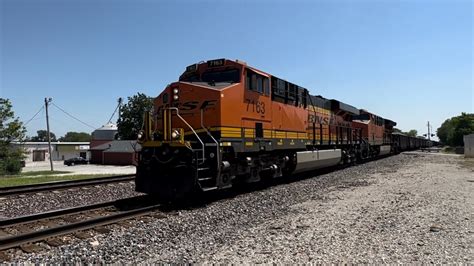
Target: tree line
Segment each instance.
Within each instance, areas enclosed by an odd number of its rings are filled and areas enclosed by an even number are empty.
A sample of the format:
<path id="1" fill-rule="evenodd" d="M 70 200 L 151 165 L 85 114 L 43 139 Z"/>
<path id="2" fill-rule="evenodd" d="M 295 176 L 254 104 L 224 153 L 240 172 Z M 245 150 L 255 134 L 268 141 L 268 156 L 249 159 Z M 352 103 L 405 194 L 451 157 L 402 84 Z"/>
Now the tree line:
<path id="1" fill-rule="evenodd" d="M 67 132 L 63 137 L 57 138 L 55 134 L 54 133 L 50 131 L 50 137 L 52 142 L 57 142 L 55 141 L 64 142 L 87 142 L 91 140 L 91 136 L 89 133 L 83 132 Z M 46 142 L 48 141 L 47 132 L 46 130 L 38 130 L 36 136 L 31 137 L 27 137 L 26 136 L 25 141 L 36 142 Z"/>
<path id="2" fill-rule="evenodd" d="M 451 146 L 463 146 L 463 135 L 474 134 L 474 113 L 466 113 L 462 112 L 461 115 L 450 118 L 445 120 L 442 124 L 437 130 L 437 135 L 439 139 L 443 144 Z"/>

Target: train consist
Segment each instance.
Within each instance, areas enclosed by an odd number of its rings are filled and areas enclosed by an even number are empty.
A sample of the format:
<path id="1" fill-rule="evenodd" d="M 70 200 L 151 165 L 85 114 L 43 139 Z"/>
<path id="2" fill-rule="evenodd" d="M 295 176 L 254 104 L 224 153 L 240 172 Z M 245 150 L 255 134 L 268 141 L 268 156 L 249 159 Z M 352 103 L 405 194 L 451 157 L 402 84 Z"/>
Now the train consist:
<path id="1" fill-rule="evenodd" d="M 169 84 L 154 100 L 154 112 L 145 114 L 143 130 L 139 133 L 139 141 L 142 147 L 139 153 L 136 178 L 136 191 L 152 194 L 163 200 L 171 200 L 184 197 L 193 192 L 226 189 L 237 183 L 250 183 L 300 172 L 343 164 L 350 164 L 376 157 L 429 145 L 429 140 L 393 133 L 395 122 L 337 100 L 310 95 L 307 89 L 254 68 L 239 60 L 217 59 L 188 66 L 177 82 Z"/>

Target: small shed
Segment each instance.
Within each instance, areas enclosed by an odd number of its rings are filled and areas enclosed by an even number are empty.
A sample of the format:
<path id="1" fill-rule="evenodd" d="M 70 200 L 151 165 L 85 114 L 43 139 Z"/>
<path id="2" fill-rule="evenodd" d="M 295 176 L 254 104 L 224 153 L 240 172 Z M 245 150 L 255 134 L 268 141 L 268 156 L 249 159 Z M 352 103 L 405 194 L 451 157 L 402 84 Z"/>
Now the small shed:
<path id="1" fill-rule="evenodd" d="M 474 134 L 464 135 L 464 153 L 466 158 L 474 158 Z"/>

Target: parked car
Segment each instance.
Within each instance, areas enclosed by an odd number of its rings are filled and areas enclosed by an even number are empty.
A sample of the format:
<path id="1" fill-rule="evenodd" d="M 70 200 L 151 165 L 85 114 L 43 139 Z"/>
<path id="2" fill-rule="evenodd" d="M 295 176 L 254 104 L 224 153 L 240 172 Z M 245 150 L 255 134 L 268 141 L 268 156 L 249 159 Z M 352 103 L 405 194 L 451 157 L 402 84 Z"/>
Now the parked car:
<path id="1" fill-rule="evenodd" d="M 65 160 L 64 161 L 64 165 L 71 166 L 73 166 L 77 164 L 87 164 L 90 162 L 86 159 L 81 157 L 74 157 L 76 158 L 72 158 Z"/>

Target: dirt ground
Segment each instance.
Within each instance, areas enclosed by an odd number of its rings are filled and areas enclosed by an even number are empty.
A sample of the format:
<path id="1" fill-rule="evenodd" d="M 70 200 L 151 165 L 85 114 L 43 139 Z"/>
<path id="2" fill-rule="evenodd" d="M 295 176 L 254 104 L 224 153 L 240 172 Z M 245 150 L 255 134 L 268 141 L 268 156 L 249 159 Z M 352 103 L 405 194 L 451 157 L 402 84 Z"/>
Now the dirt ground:
<path id="1" fill-rule="evenodd" d="M 328 200 L 311 200 L 292 206 L 291 215 L 269 221 L 245 232 L 239 242 L 223 246 L 209 258 L 209 262 L 221 261 L 226 262 L 248 263 L 276 261 L 283 262 L 337 262 L 388 263 L 427 262 L 431 263 L 462 262 L 473 262 L 473 213 L 474 159 L 465 159 L 459 156 L 412 152 L 405 155 L 417 157 L 408 167 L 392 172 L 374 174 L 368 179 L 373 179 L 372 185 L 333 191 L 328 196 Z"/>

